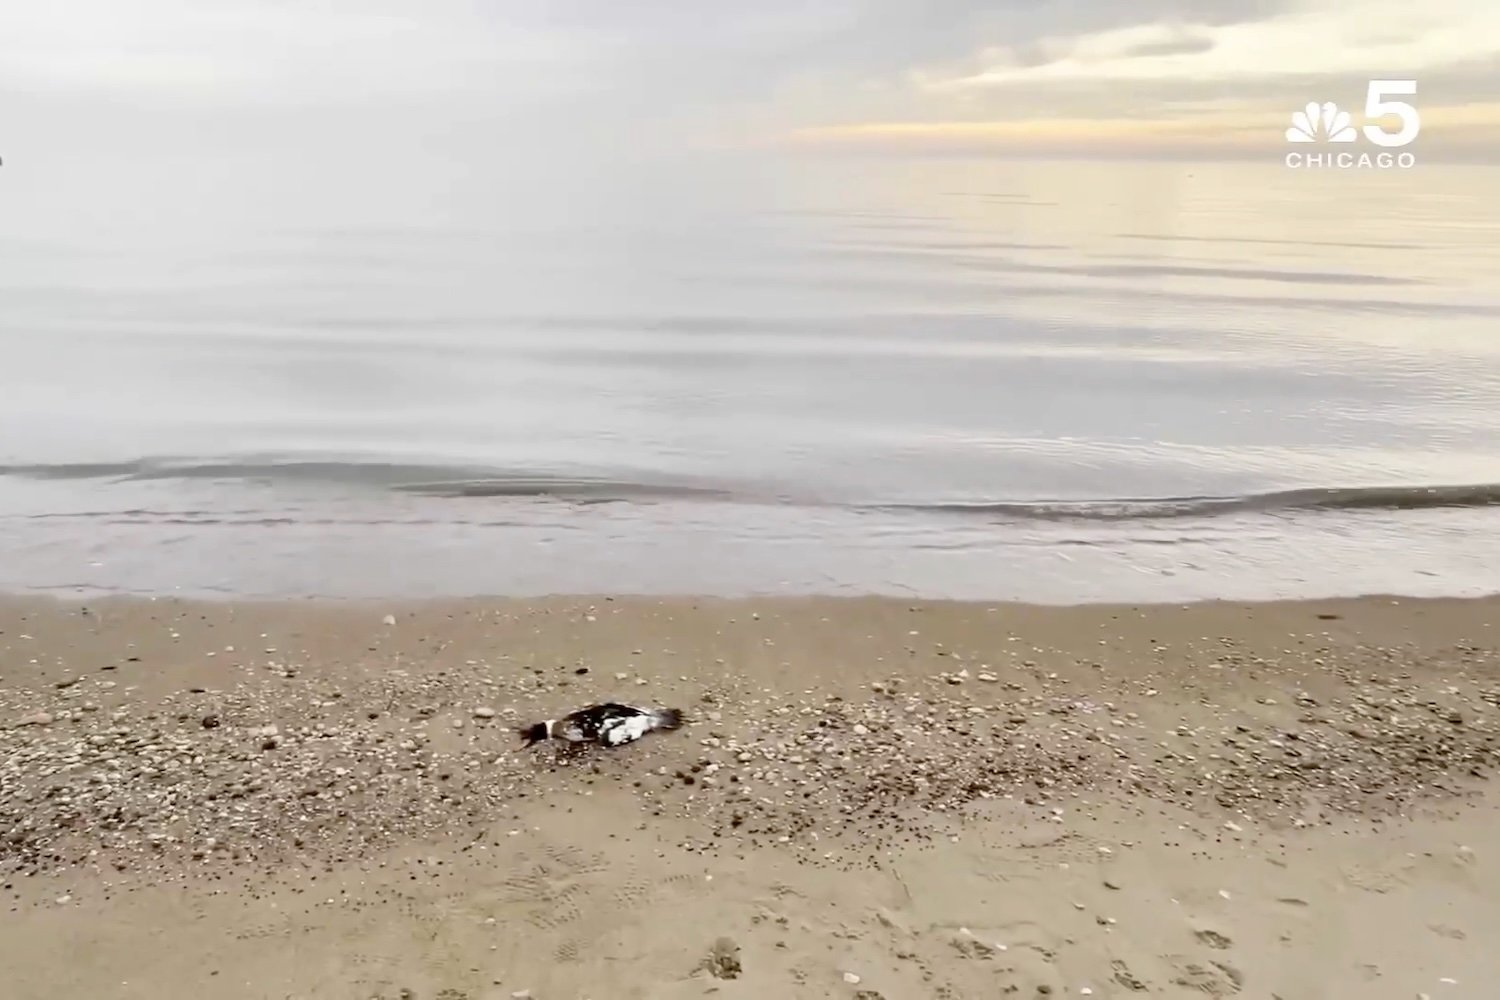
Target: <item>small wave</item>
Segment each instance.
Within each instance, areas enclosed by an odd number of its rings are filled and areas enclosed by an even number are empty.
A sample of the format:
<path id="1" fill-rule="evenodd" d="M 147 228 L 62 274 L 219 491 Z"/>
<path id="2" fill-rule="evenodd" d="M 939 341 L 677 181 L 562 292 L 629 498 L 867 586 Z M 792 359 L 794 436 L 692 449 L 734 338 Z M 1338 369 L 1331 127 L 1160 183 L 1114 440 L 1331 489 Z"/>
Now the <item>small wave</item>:
<path id="1" fill-rule="evenodd" d="M 457 479 L 483 475 L 485 470 L 465 468 L 444 468 L 427 465 L 376 461 L 314 460 L 267 458 L 212 460 L 170 458 L 143 458 L 116 462 L 29 464 L 0 465 L 0 476 L 45 480 L 72 480 L 105 479 L 140 481 L 171 479 L 214 479 L 304 481 L 392 486 L 433 476 L 447 476 Z"/>
<path id="2" fill-rule="evenodd" d="M 1435 508 L 1470 508 L 1500 505 L 1500 483 L 1460 485 L 1302 488 L 1236 495 L 1056 500 L 888 501 L 818 495 L 769 488 L 761 484 L 736 484 L 650 476 L 571 476 L 468 466 L 354 460 L 248 459 L 234 460 L 143 459 L 121 462 L 0 465 L 0 476 L 51 480 L 96 479 L 120 482 L 182 479 L 342 485 L 443 499 L 555 499 L 584 504 L 671 501 L 717 501 L 846 509 L 858 512 L 906 512 L 1022 520 L 1068 520 L 1114 522 L 1301 511 L 1413 510 Z"/>
<path id="3" fill-rule="evenodd" d="M 395 488 L 406 492 L 446 498 L 521 497 L 549 497 L 596 503 L 659 499 L 744 499 L 732 490 L 678 484 L 637 482 L 620 480 L 554 477 L 535 477 L 531 478 L 483 478 L 465 481 L 445 481 L 402 484 Z"/>
<path id="4" fill-rule="evenodd" d="M 447 498 L 547 497 L 589 503 L 640 501 L 656 499 L 753 499 L 752 491 L 692 483 L 618 477 L 567 476 L 480 467 L 359 460 L 252 458 L 228 460 L 198 460 L 174 458 L 148 458 L 117 462 L 0 465 L 0 476 L 41 480 L 109 480 L 125 483 L 164 480 L 222 480 L 249 482 L 317 484 L 360 487 Z"/>
<path id="5" fill-rule="evenodd" d="M 1352 511 L 1357 510 L 1409 510 L 1450 507 L 1480 507 L 1500 504 L 1500 483 L 1438 486 L 1389 486 L 1306 488 L 1239 495 L 1105 500 L 1014 502 L 905 503 L 872 505 L 880 509 L 901 509 L 960 515 L 989 515 L 1020 519 L 1118 521 L 1208 517 L 1216 515 L 1304 510 Z"/>

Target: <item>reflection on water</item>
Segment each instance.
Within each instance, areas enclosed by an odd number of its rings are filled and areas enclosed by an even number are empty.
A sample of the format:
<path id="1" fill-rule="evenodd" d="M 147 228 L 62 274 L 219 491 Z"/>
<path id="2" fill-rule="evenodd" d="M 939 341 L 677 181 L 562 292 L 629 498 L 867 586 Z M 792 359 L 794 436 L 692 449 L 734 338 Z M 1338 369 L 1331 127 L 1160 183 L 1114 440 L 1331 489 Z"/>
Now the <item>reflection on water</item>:
<path id="1" fill-rule="evenodd" d="M 1396 176 L 1324 176 L 1253 165 L 844 161 L 748 170 L 622 198 L 618 192 L 456 189 L 451 211 L 323 213 L 311 202 L 166 215 L 152 231 L 18 229 L 1 236 L 0 542 L 10 553 L 0 586 L 213 587 L 329 593 L 367 589 L 373 562 L 400 565 L 424 590 L 789 589 L 1025 596 L 1023 582 L 1043 581 L 1054 598 L 1160 593 L 1170 596 L 1354 589 L 1500 589 L 1500 514 L 1474 490 L 1433 503 L 1290 504 L 1257 500 L 1300 490 L 1376 488 L 1419 499 L 1424 488 L 1500 483 L 1500 218 L 1489 168 L 1432 168 Z M 1159 529 L 1131 517 L 1064 525 L 1026 515 L 1033 505 L 1227 497 Z"/>

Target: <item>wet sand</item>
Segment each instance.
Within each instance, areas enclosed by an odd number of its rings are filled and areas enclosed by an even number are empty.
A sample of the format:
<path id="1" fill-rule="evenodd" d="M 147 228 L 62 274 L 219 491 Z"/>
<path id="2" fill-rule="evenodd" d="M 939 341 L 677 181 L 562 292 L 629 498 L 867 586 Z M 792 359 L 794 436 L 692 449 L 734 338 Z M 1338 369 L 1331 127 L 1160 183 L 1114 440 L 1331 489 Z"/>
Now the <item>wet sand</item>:
<path id="1" fill-rule="evenodd" d="M 0 994 L 8 997 L 487 998 L 864 997 L 1452 997 L 1481 995 L 1500 970 L 1487 941 L 1500 925 L 1500 800 L 1485 782 L 1500 760 L 1500 601 L 1387 598 L 1241 605 L 1045 607 L 855 599 L 737 600 L 581 597 L 416 604 L 0 600 Z M 576 757 L 519 749 L 514 727 L 605 698 L 683 708 L 690 724 L 619 750 Z"/>

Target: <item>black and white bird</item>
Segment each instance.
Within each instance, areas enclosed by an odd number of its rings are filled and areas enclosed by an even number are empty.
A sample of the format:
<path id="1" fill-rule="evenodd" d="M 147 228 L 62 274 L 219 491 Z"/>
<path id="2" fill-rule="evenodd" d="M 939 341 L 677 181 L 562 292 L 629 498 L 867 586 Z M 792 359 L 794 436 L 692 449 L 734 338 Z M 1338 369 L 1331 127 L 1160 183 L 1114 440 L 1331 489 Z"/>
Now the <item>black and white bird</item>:
<path id="1" fill-rule="evenodd" d="M 525 748 L 552 738 L 574 745 L 593 744 L 612 748 L 634 741 L 652 731 L 677 729 L 683 724 L 683 714 L 680 710 L 667 708 L 641 708 L 615 703 L 603 703 L 580 709 L 558 719 L 537 723 L 519 730 Z"/>

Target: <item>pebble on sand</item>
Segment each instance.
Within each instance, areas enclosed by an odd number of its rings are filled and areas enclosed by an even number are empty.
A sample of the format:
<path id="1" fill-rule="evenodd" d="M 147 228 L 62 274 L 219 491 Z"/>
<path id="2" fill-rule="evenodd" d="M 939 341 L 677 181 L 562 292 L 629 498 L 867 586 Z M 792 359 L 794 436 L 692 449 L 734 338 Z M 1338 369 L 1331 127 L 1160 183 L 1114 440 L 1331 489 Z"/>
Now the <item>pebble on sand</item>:
<path id="1" fill-rule="evenodd" d="M 58 688 L 55 677 L 79 677 L 76 666 L 23 687 L 0 687 L 0 874 L 42 875 L 109 864 L 133 868 L 139 877 L 178 876 L 185 861 L 218 877 L 232 866 L 361 856 L 401 838 L 469 827 L 535 790 L 590 793 L 597 782 L 629 788 L 650 815 L 675 815 L 735 844 L 788 844 L 809 855 L 853 824 L 884 845 L 933 833 L 919 813 L 946 820 L 974 803 L 1013 796 L 1062 823 L 1061 803 L 1089 790 L 1123 786 L 1129 795 L 1213 811 L 1213 827 L 1251 831 L 1268 819 L 1300 819 L 1315 794 L 1325 814 L 1382 815 L 1439 794 L 1440 787 L 1500 765 L 1487 708 L 1465 708 L 1462 727 L 1445 720 L 1454 668 L 1445 651 L 1440 674 L 1420 660 L 1379 686 L 1367 684 L 1365 667 L 1386 657 L 1356 649 L 1337 681 L 1320 669 L 1317 706 L 1263 722 L 1242 715 L 1204 717 L 1135 747 L 1151 731 L 1133 685 L 1118 704 L 1084 701 L 1051 673 L 1013 681 L 1010 668 L 995 673 L 1004 689 L 989 697 L 958 673 L 922 672 L 867 681 L 868 694 L 810 688 L 790 702 L 711 690 L 702 740 L 664 740 L 586 764 L 505 753 L 491 718 L 548 711 L 608 683 L 598 668 L 579 682 L 570 663 L 557 671 L 497 670 L 477 647 L 470 658 L 432 670 L 367 671 L 297 653 L 223 670 L 213 692 L 194 687 L 196 675 L 160 695 L 93 678 Z M 1500 690 L 1485 680 L 1471 703 L 1500 705 Z M 168 837 L 151 818 L 169 808 L 179 832 Z M 1118 892 L 1131 876 L 1099 873 L 1107 889 Z M 660 679 L 622 671 L 625 685 L 657 684 Z M 1457 848 L 1458 860 L 1473 864 L 1473 849 Z M 681 691 L 698 686 L 678 674 Z"/>

